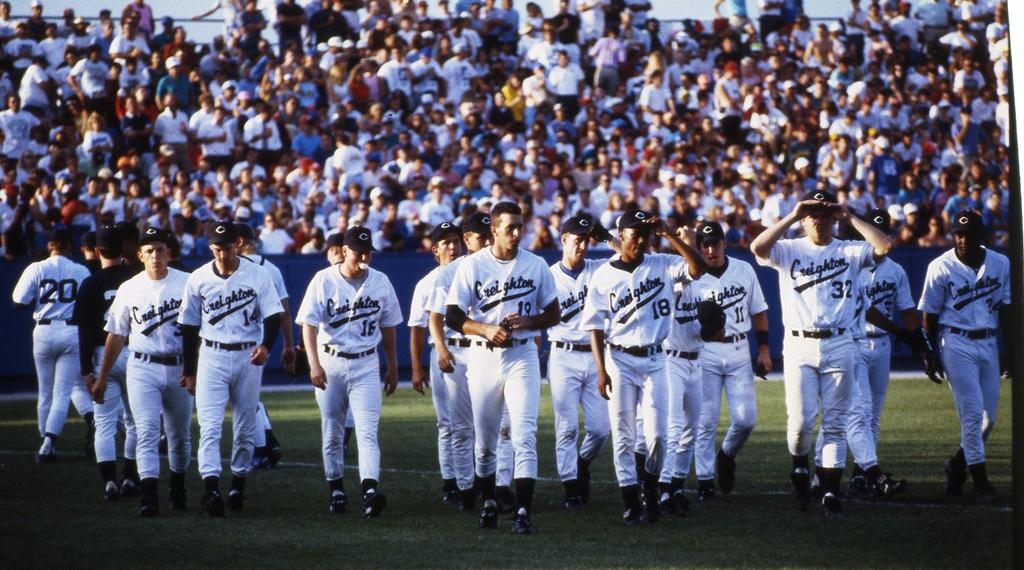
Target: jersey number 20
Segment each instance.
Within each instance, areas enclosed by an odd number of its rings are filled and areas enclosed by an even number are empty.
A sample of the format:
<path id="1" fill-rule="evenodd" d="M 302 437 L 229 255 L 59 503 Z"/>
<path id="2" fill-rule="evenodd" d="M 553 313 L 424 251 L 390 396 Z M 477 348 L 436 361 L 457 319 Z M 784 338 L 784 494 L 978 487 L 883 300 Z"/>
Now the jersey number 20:
<path id="1" fill-rule="evenodd" d="M 58 300 L 63 303 L 70 303 L 75 301 L 77 297 L 77 292 L 78 282 L 72 279 L 66 279 L 58 281 L 51 279 L 43 279 L 40 283 L 40 304 L 51 304 Z"/>

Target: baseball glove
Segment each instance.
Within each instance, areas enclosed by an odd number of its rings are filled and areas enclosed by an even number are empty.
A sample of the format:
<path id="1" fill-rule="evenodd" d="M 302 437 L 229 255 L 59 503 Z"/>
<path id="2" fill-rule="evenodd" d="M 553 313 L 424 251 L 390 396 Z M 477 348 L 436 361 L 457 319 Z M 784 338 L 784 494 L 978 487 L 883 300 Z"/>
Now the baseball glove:
<path id="1" fill-rule="evenodd" d="M 698 303 L 697 310 L 697 319 L 701 326 L 700 337 L 706 342 L 713 340 L 718 334 L 723 333 L 726 323 L 726 316 L 724 311 L 719 304 L 711 300 L 706 300 Z"/>
<path id="2" fill-rule="evenodd" d="M 295 346 L 295 359 L 292 377 L 307 377 L 310 373 L 310 368 L 307 354 L 303 346 L 301 344 Z"/>
<path id="3" fill-rule="evenodd" d="M 945 372 L 941 360 L 931 344 L 927 336 L 921 327 L 913 331 L 904 331 L 901 335 L 901 340 L 907 343 L 915 353 L 921 356 L 923 360 L 924 370 L 930 380 L 940 385 L 945 376 Z"/>

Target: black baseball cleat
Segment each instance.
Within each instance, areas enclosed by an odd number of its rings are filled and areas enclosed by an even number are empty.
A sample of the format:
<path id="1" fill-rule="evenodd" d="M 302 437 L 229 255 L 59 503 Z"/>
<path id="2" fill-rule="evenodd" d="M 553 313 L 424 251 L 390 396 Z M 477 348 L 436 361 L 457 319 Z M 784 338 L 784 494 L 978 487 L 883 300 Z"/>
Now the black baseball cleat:
<path id="1" fill-rule="evenodd" d="M 999 497 L 994 487 L 986 481 L 984 484 L 974 484 L 974 498 L 977 503 L 990 503 L 995 501 Z"/>
<path id="2" fill-rule="evenodd" d="M 212 490 L 206 492 L 201 499 L 201 504 L 209 515 L 212 517 L 223 517 L 225 512 L 225 503 L 219 491 Z"/>
<path id="3" fill-rule="evenodd" d="M 847 487 L 847 493 L 850 498 L 865 498 L 871 496 L 878 496 L 873 484 L 869 490 L 868 480 L 862 475 L 854 475 L 850 480 Z"/>
<path id="4" fill-rule="evenodd" d="M 44 452 L 42 451 L 37 453 L 35 457 L 35 462 L 41 464 L 45 464 L 52 463 L 57 461 L 57 455 L 54 449 L 51 447 L 50 449 Z"/>
<path id="5" fill-rule="evenodd" d="M 891 473 L 884 473 L 879 477 L 870 483 L 869 490 L 870 495 L 877 499 L 887 499 L 904 491 L 907 486 L 906 480 L 898 479 L 894 479 Z"/>
<path id="6" fill-rule="evenodd" d="M 510 487 L 504 486 L 498 486 L 495 490 L 495 496 L 499 513 L 512 513 L 515 509 L 515 497 Z"/>
<path id="7" fill-rule="evenodd" d="M 527 535 L 533 533 L 531 520 L 527 511 L 525 508 L 520 508 L 515 515 L 513 523 L 513 533 L 521 535 Z"/>
<path id="8" fill-rule="evenodd" d="M 138 512 L 139 516 L 145 518 L 149 518 L 158 516 L 159 512 L 158 505 L 154 502 L 149 501 L 145 501 L 141 503 L 141 504 Z"/>
<path id="9" fill-rule="evenodd" d="M 116 501 L 120 496 L 120 490 L 117 485 L 114 481 L 108 481 L 105 486 L 104 497 L 105 501 L 109 502 Z"/>
<path id="10" fill-rule="evenodd" d="M 967 472 L 956 460 L 956 458 L 946 459 L 944 465 L 944 469 L 946 476 L 946 481 L 944 491 L 947 496 L 962 496 L 963 492 L 963 486 L 967 479 Z"/>
<path id="11" fill-rule="evenodd" d="M 716 471 L 719 488 L 723 494 L 730 494 L 734 488 L 735 482 L 735 471 L 736 467 L 735 458 L 726 454 L 721 448 L 716 455 Z"/>
<path id="12" fill-rule="evenodd" d="M 581 496 L 568 496 L 563 501 L 563 507 L 566 511 L 571 512 L 578 512 L 584 509 L 585 505 Z"/>
<path id="13" fill-rule="evenodd" d="M 591 476 L 589 468 L 589 462 L 578 456 L 577 469 L 578 493 L 584 504 L 589 502 L 591 486 Z"/>
<path id="14" fill-rule="evenodd" d="M 333 514 L 342 514 L 346 512 L 347 508 L 347 498 L 344 492 L 339 490 L 336 490 L 332 492 L 329 503 L 329 512 Z"/>
<path id="15" fill-rule="evenodd" d="M 281 447 L 277 445 L 272 445 L 274 446 L 270 446 L 267 457 L 268 468 L 275 468 L 283 457 L 283 451 Z"/>
<path id="16" fill-rule="evenodd" d="M 238 489 L 230 489 L 226 504 L 228 509 L 233 512 L 239 512 L 243 510 L 245 500 L 243 492 Z"/>
<path id="17" fill-rule="evenodd" d="M 685 516 L 689 511 L 690 506 L 683 490 L 679 489 L 672 493 L 672 501 L 675 506 L 675 509 L 679 516 Z"/>
<path id="18" fill-rule="evenodd" d="M 496 501 L 492 499 L 484 500 L 484 506 L 480 513 L 479 527 L 482 529 L 497 529 L 498 525 L 498 509 Z"/>
<path id="19" fill-rule="evenodd" d="M 666 491 L 661 493 L 659 500 L 659 506 L 662 513 L 667 516 L 681 516 L 682 514 L 677 511 L 676 504 L 673 502 L 671 493 Z"/>
<path id="20" fill-rule="evenodd" d="M 461 493 L 457 490 L 448 490 L 443 493 L 442 500 L 443 503 L 451 507 L 458 507 L 460 503 L 461 499 Z"/>
<path id="21" fill-rule="evenodd" d="M 637 526 L 644 524 L 646 520 L 642 509 L 638 507 L 632 507 L 625 510 L 622 516 L 622 519 L 625 525 L 630 527 Z"/>
<path id="22" fill-rule="evenodd" d="M 793 487 L 794 507 L 799 511 L 803 512 L 808 511 L 811 499 L 810 492 L 810 478 L 809 474 L 801 470 L 792 472 L 790 477 Z"/>
<path id="23" fill-rule="evenodd" d="M 847 515 L 839 498 L 829 491 L 823 496 L 821 506 L 821 512 L 824 518 L 829 519 L 846 519 Z"/>
<path id="24" fill-rule="evenodd" d="M 381 515 L 386 505 L 386 496 L 375 489 L 369 489 L 363 494 L 362 501 L 363 516 L 366 518 L 375 517 Z"/>
<path id="25" fill-rule="evenodd" d="M 126 498 L 136 497 L 140 495 L 141 492 L 138 484 L 135 480 L 128 478 L 124 478 L 121 484 L 120 495 Z"/>
<path id="26" fill-rule="evenodd" d="M 698 485 L 696 497 L 698 503 L 702 503 L 706 502 L 716 496 L 715 481 L 710 479 L 708 480 L 698 480 Z"/>

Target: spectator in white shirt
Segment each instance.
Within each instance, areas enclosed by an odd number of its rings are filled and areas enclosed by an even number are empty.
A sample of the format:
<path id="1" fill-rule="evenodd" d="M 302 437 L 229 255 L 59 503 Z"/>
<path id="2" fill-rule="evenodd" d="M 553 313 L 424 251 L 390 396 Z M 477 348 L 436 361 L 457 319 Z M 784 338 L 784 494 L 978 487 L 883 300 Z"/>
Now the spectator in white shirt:
<path id="1" fill-rule="evenodd" d="M 144 66 L 150 53 L 150 50 L 144 37 L 137 32 L 137 27 L 134 20 L 130 19 L 122 23 L 122 34 L 114 38 L 110 45 L 109 54 L 115 61 L 123 66 L 127 58 L 134 58 L 140 66 Z"/>
<path id="2" fill-rule="evenodd" d="M 585 77 L 579 66 L 570 62 L 568 54 L 565 50 L 559 52 L 557 57 L 558 65 L 547 74 L 547 89 L 567 110 L 566 116 L 573 120 L 578 113 L 580 108 L 579 98 L 582 90 Z"/>
<path id="3" fill-rule="evenodd" d="M 248 149 L 257 150 L 257 162 L 267 168 L 276 163 L 280 158 L 282 147 L 281 136 L 277 124 L 272 118 L 273 108 L 269 103 L 259 102 L 256 106 L 258 112 L 256 116 L 251 118 L 246 122 L 243 132 L 243 139 Z"/>
<path id="4" fill-rule="evenodd" d="M 279 255 L 292 252 L 294 241 L 287 231 L 279 227 L 277 218 L 272 214 L 267 213 L 264 217 L 264 225 L 259 235 L 261 246 L 261 253 L 265 255 Z"/>
<path id="5" fill-rule="evenodd" d="M 154 127 L 154 135 L 160 148 L 161 153 L 170 158 L 172 163 L 176 164 L 178 168 L 186 172 L 191 172 L 191 165 L 187 145 L 189 139 L 188 116 L 180 109 L 176 96 L 172 93 L 167 93 L 164 98 L 165 108 L 157 117 Z"/>

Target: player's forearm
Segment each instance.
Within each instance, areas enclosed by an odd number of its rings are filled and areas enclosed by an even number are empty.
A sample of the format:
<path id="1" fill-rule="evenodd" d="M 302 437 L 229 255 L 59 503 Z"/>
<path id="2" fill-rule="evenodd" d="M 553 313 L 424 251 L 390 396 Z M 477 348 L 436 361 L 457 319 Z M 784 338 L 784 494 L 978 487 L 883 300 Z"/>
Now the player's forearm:
<path id="1" fill-rule="evenodd" d="M 183 375 L 188 376 L 195 376 L 198 366 L 198 356 L 200 340 L 199 333 L 200 329 L 198 325 L 185 325 L 181 325 L 183 352 Z"/>
<path id="2" fill-rule="evenodd" d="M 763 311 L 760 313 L 755 314 L 751 317 L 752 321 L 752 327 L 755 333 L 757 349 L 760 351 L 769 351 L 769 327 L 767 311 Z"/>
<path id="3" fill-rule="evenodd" d="M 695 279 L 699 277 L 705 273 L 707 266 L 701 255 L 693 248 L 687 244 L 675 234 L 671 232 L 666 232 L 665 236 L 674 249 L 683 256 L 687 263 L 690 276 Z"/>
<path id="4" fill-rule="evenodd" d="M 311 369 L 320 368 L 319 353 L 317 350 L 317 327 L 311 325 L 305 324 L 301 326 L 301 335 L 307 358 Z"/>
<path id="5" fill-rule="evenodd" d="M 924 330 L 926 335 L 933 346 L 938 346 L 937 342 L 938 340 L 938 315 L 936 314 L 926 312 L 922 314 L 922 327 Z"/>
<path id="6" fill-rule="evenodd" d="M 112 334 L 107 335 L 103 356 L 98 377 L 105 379 L 109 374 L 126 343 L 127 338 L 123 336 Z"/>
<path id="7" fill-rule="evenodd" d="M 535 330 L 541 330 L 549 328 L 556 325 L 561 317 L 560 308 L 557 300 L 547 306 L 541 314 L 535 317 L 530 318 L 528 329 Z"/>
<path id="8" fill-rule="evenodd" d="M 904 329 L 907 331 L 914 331 L 921 327 L 921 320 L 917 311 L 912 309 L 904 310 L 901 315 Z"/>
<path id="9" fill-rule="evenodd" d="M 475 321 L 467 317 L 463 323 L 462 328 L 463 335 L 473 335 L 487 338 L 487 332 L 489 325 Z"/>
<path id="10" fill-rule="evenodd" d="M 895 322 L 889 319 L 874 306 L 869 306 L 865 313 L 865 320 L 876 327 L 892 334 L 899 334 L 903 331 Z"/>
<path id="11" fill-rule="evenodd" d="M 606 373 L 605 366 L 604 352 L 605 340 L 604 331 L 600 330 L 590 330 L 591 340 L 591 350 L 595 359 L 596 369 L 599 375 Z"/>
<path id="12" fill-rule="evenodd" d="M 430 336 L 433 341 L 435 346 L 443 346 L 445 342 L 444 328 L 445 328 L 444 318 L 440 313 L 430 312 L 428 319 L 428 327 Z"/>
<path id="13" fill-rule="evenodd" d="M 421 373 L 425 370 L 421 359 L 425 344 L 426 330 L 422 327 L 414 326 L 410 328 L 410 345 L 411 365 L 414 372 Z"/>
<path id="14" fill-rule="evenodd" d="M 882 257 L 888 254 L 892 247 L 891 239 L 883 232 L 871 224 L 851 214 L 849 219 L 854 229 L 857 230 L 874 249 L 876 257 Z"/>
<path id="15" fill-rule="evenodd" d="M 385 355 L 385 361 L 389 370 L 397 370 L 396 335 L 395 327 L 381 327 L 381 332 L 382 344 Z"/>
<path id="16" fill-rule="evenodd" d="M 794 210 L 761 233 L 751 242 L 750 249 L 755 256 L 762 259 L 767 259 L 770 255 L 773 247 L 797 219 Z"/>
<path id="17" fill-rule="evenodd" d="M 263 337 L 261 343 L 267 350 L 269 353 L 277 339 L 281 322 L 280 317 L 281 313 L 276 313 L 265 318 L 263 322 Z"/>

